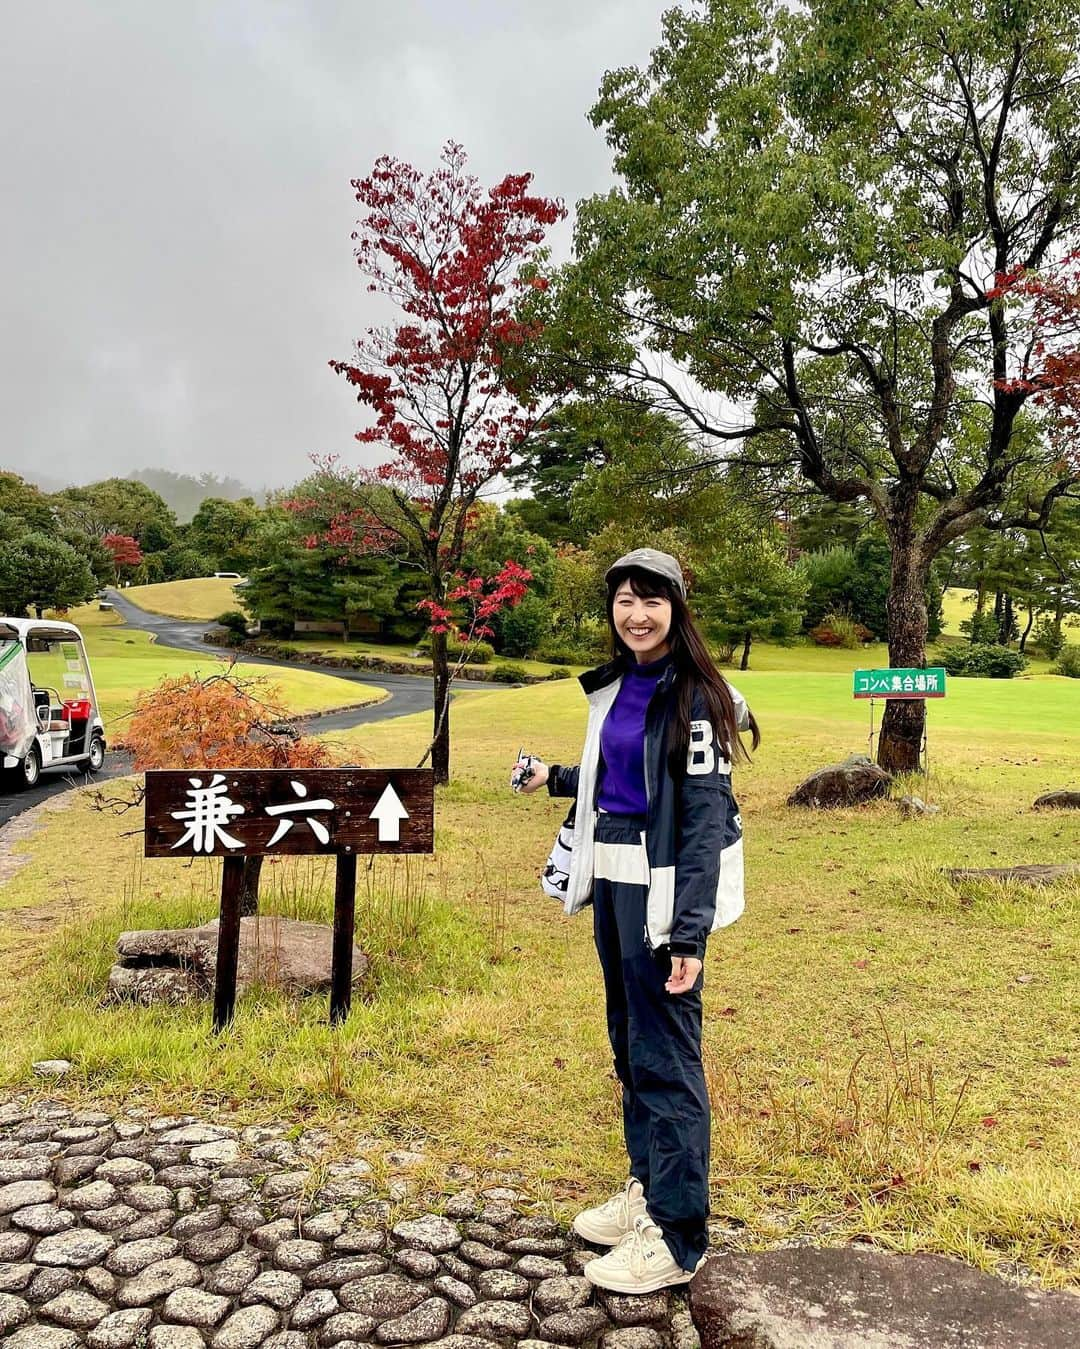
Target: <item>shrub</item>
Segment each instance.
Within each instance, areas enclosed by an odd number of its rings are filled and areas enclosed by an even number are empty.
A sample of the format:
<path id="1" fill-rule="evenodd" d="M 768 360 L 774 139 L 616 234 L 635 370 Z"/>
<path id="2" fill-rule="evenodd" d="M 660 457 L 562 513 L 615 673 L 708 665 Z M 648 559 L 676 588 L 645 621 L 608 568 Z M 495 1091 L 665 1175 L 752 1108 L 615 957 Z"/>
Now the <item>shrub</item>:
<path id="1" fill-rule="evenodd" d="M 551 671 L 547 676 L 547 680 L 555 680 L 571 678 L 570 671 L 564 668 L 558 668 Z"/>
<path id="2" fill-rule="evenodd" d="M 232 610 L 221 613 L 215 621 L 230 632 L 242 637 L 247 635 L 248 620 L 244 614 L 236 610 Z"/>
<path id="3" fill-rule="evenodd" d="M 819 646 L 835 647 L 847 649 L 857 649 L 862 643 L 871 639 L 874 635 L 866 626 L 843 614 L 830 613 L 823 618 L 822 622 L 810 631 L 811 639 Z"/>
<path id="4" fill-rule="evenodd" d="M 1051 668 L 1051 672 L 1073 678 L 1080 678 L 1080 645 L 1066 645 L 1060 651 L 1057 662 Z"/>
<path id="5" fill-rule="evenodd" d="M 500 662 L 491 669 L 491 678 L 499 682 L 518 683 L 528 682 L 528 671 L 520 664 L 512 662 Z"/>
<path id="6" fill-rule="evenodd" d="M 1007 647 L 996 644 L 983 643 L 958 645 L 947 648 L 936 657 L 939 664 L 944 667 L 948 674 L 957 677 L 1011 678 L 1027 667 L 1027 660 L 1022 654 Z"/>
<path id="7" fill-rule="evenodd" d="M 552 624 L 552 612 L 548 601 L 537 594 L 529 593 L 516 605 L 499 614 L 499 630 L 502 649 L 509 656 L 528 656 L 540 643 L 544 635 L 550 632 Z"/>
<path id="8" fill-rule="evenodd" d="M 465 663 L 472 664 L 487 664 L 495 657 L 494 647 L 488 642 L 478 640 L 471 643 Z M 447 640 L 448 656 L 452 662 L 460 658 L 464 645 L 455 634 L 449 633 Z M 419 640 L 418 649 L 425 654 L 430 655 L 432 650 L 432 639 L 430 631 Z"/>
<path id="9" fill-rule="evenodd" d="M 1046 655 L 1052 659 L 1058 657 L 1065 648 L 1066 643 L 1061 624 L 1049 615 L 1042 618 L 1036 623 L 1032 639 L 1033 644 Z"/>
<path id="10" fill-rule="evenodd" d="M 972 644 L 990 644 L 995 642 L 999 628 L 999 623 L 992 612 L 985 612 L 980 615 L 972 614 L 971 618 L 963 620 L 959 623 L 959 628 L 962 633 L 968 636 Z"/>

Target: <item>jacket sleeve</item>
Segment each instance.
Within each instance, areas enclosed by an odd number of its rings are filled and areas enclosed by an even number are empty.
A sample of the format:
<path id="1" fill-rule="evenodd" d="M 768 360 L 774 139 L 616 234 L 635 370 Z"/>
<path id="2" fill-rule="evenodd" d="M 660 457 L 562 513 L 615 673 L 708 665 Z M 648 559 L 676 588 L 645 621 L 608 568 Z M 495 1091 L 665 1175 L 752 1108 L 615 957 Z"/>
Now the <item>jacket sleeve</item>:
<path id="1" fill-rule="evenodd" d="M 679 784 L 679 817 L 677 830 L 673 924 L 669 946 L 672 954 L 704 958 L 707 938 L 714 920 L 726 815 L 733 807 L 727 776 L 720 773 L 721 753 L 704 701 L 695 700 L 692 716 L 691 739 L 685 772 Z"/>
<path id="2" fill-rule="evenodd" d="M 550 797 L 577 797 L 579 774 L 580 770 L 579 766 L 566 766 L 554 764 L 549 767 L 547 786 Z"/>

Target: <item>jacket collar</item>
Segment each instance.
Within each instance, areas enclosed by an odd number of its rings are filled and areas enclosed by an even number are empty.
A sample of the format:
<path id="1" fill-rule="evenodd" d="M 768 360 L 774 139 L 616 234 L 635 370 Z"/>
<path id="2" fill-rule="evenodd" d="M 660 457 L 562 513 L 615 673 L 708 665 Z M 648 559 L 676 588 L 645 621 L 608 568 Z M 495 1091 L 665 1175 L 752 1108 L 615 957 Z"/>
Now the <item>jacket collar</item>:
<path id="1" fill-rule="evenodd" d="M 590 695 L 621 677 L 626 669 L 623 657 L 617 657 L 612 660 L 579 676 L 579 682 L 586 695 Z M 670 688 L 676 677 L 675 667 L 673 663 L 663 673 L 657 683 L 657 692 L 665 692 Z"/>

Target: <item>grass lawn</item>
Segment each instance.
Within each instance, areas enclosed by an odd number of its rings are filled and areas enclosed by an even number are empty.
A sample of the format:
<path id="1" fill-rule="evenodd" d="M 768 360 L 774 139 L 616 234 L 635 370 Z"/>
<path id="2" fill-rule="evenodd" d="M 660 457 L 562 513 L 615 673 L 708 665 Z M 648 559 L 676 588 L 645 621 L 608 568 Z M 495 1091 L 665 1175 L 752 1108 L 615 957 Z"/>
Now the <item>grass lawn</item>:
<path id="1" fill-rule="evenodd" d="M 240 603 L 234 591 L 235 581 L 227 578 L 208 577 L 129 587 L 122 591 L 123 596 L 142 609 L 174 618 L 205 622 L 215 619 L 224 612 L 241 608 Z"/>
<path id="2" fill-rule="evenodd" d="M 208 650 L 205 656 L 163 646 L 151 641 L 150 634 L 124 627 L 116 612 L 101 612 L 93 604 L 71 610 L 67 617 L 82 630 L 108 734 L 113 738 L 123 731 L 124 718 L 132 710 L 139 693 L 163 678 L 195 670 L 205 674 L 226 669 L 226 662 L 218 655 Z M 328 675 L 287 668 L 268 670 L 263 666 L 237 664 L 236 671 L 245 676 L 263 676 L 279 690 L 280 699 L 292 713 L 306 713 L 382 700 L 385 691 Z"/>
<path id="3" fill-rule="evenodd" d="M 734 677 L 762 723 L 764 744 L 736 781 L 747 835 L 747 915 L 711 941 L 707 959 L 705 1059 L 713 1104 L 712 1209 L 732 1245 L 755 1248 L 798 1236 L 949 1253 L 990 1269 L 1033 1271 L 1049 1285 L 1080 1284 L 1080 1178 L 1075 1167 L 1080 1090 L 1079 881 L 1036 890 L 946 882 L 939 867 L 1076 859 L 1078 830 L 1071 814 L 1029 810 L 1038 792 L 1080 783 L 1080 682 L 1042 675 L 1014 681 L 953 680 L 947 698 L 930 706 L 932 776 L 913 785 L 941 814 L 905 822 L 890 803 L 824 814 L 790 811 L 784 797 L 808 769 L 866 745 L 868 710 L 851 699 L 850 670 L 861 653 L 815 652 L 811 668 L 784 667 L 797 651 L 760 651 L 760 667 Z M 584 728 L 584 700 L 573 681 L 477 693 L 454 708 L 453 783 L 438 794 L 435 856 L 379 860 L 363 876 L 357 940 L 373 954 L 374 979 L 341 1032 L 329 1032 L 323 998 L 290 1002 L 262 992 L 246 996 L 226 1037 L 211 1038 L 208 1009 L 103 1008 L 100 1000 L 117 932 L 128 927 L 204 920 L 216 911 L 214 864 L 140 860 L 136 821 L 99 814 L 79 795 L 27 842 L 31 862 L 0 892 L 1 1082 L 27 1087 L 33 1058 L 69 1057 L 76 1067 L 64 1090 L 98 1099 L 136 1093 L 173 1111 L 213 1103 L 246 1118 L 299 1111 L 348 1140 L 360 1134 L 428 1139 L 423 1184 L 438 1193 L 451 1162 L 518 1169 L 528 1190 L 563 1218 L 622 1183 L 625 1161 L 589 915 L 567 920 L 535 883 L 565 803 L 512 796 L 505 783 L 519 744 L 558 762 L 575 760 Z M 269 865 L 266 911 L 329 916 L 332 878 L 321 862 Z M 345 751 L 385 764 L 413 764 L 428 733 L 427 716 L 369 725 L 339 739 Z M 45 932 L 28 919 L 48 912 Z"/>

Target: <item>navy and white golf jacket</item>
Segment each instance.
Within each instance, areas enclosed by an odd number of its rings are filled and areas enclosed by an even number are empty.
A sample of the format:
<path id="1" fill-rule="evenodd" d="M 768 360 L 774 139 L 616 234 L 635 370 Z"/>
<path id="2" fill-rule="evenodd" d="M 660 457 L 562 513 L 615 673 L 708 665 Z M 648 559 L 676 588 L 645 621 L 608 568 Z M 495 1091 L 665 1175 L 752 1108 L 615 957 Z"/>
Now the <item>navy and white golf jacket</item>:
<path id="1" fill-rule="evenodd" d="M 661 677 L 646 713 L 644 759 L 647 804 L 646 827 L 642 837 L 649 865 L 645 942 L 653 951 L 666 947 L 673 954 L 703 957 L 709 932 L 733 923 L 744 909 L 742 826 L 731 784 L 731 767 L 711 723 L 703 695 L 694 695 L 686 771 L 676 780 L 668 770 L 667 741 L 676 706 L 672 690 L 677 674 L 672 666 Z M 600 731 L 621 685 L 623 664 L 617 660 L 579 676 L 590 707 L 581 763 L 573 767 L 551 765 L 547 786 L 552 797 L 575 797 L 569 865 L 564 888 L 561 876 L 556 891 L 564 895 L 564 912 L 574 914 L 590 903 L 593 889 L 595 800 L 600 761 Z M 730 684 L 740 730 L 749 729 L 749 713 L 744 697 Z"/>

